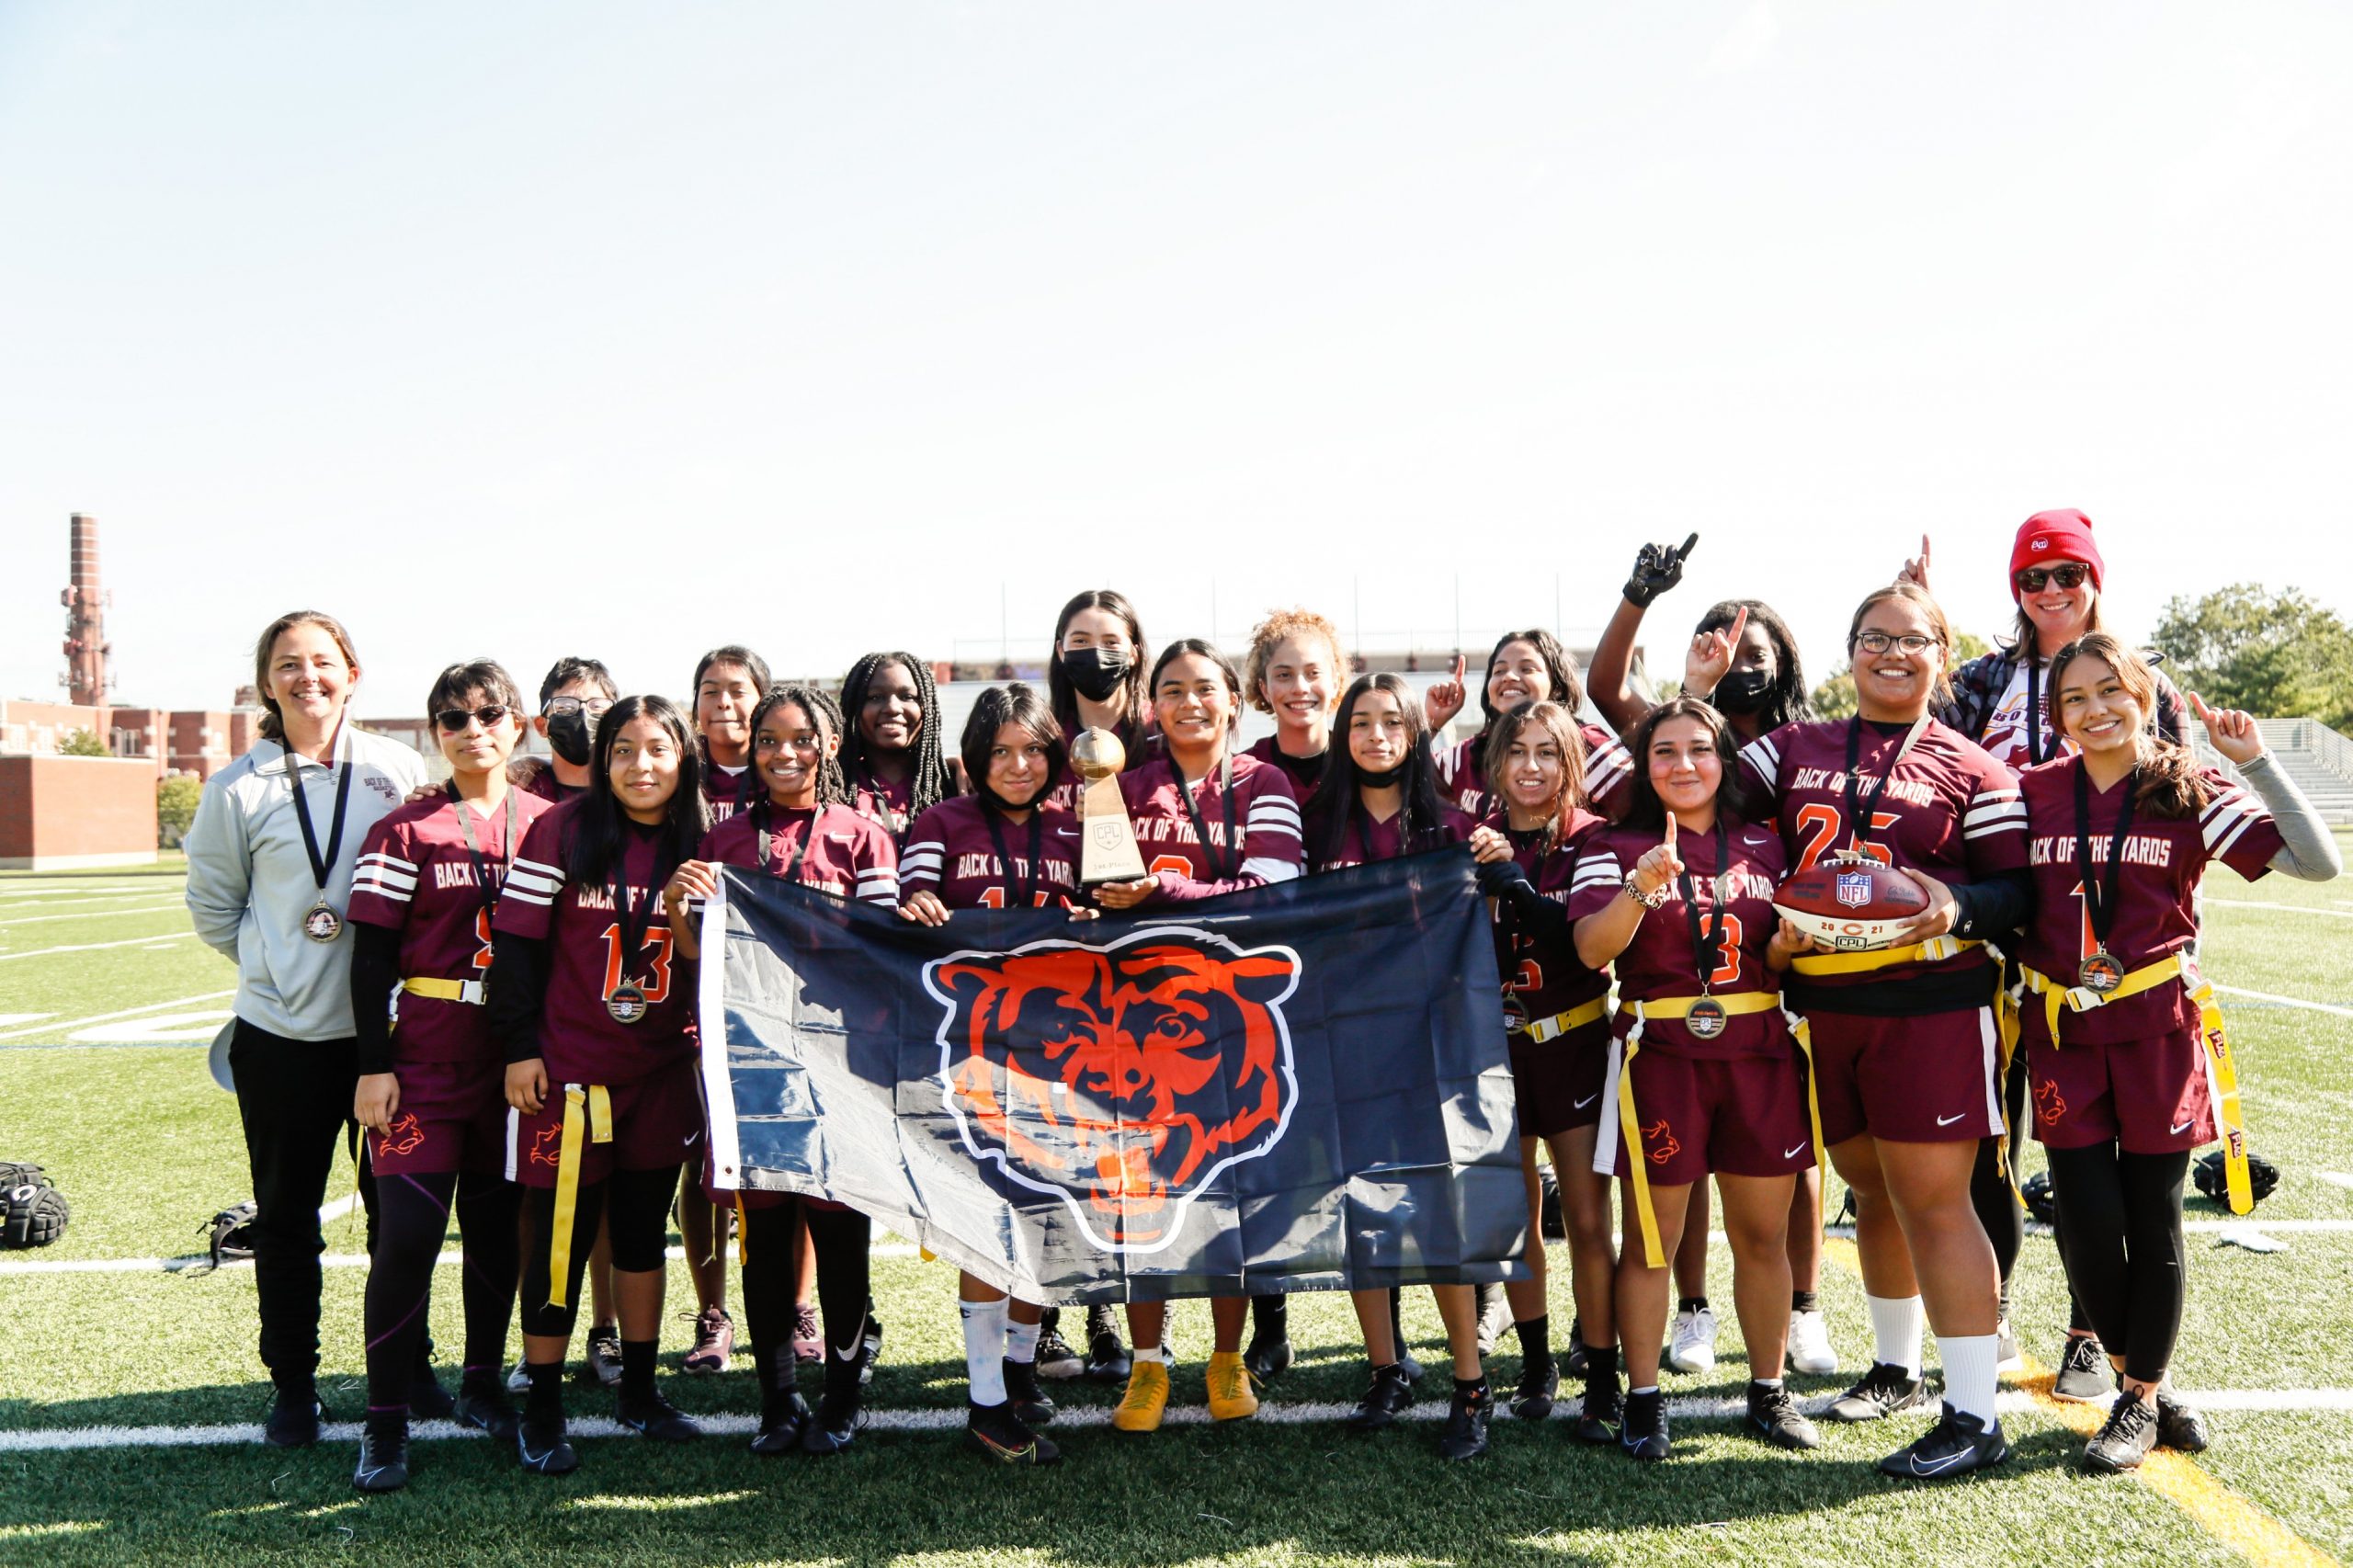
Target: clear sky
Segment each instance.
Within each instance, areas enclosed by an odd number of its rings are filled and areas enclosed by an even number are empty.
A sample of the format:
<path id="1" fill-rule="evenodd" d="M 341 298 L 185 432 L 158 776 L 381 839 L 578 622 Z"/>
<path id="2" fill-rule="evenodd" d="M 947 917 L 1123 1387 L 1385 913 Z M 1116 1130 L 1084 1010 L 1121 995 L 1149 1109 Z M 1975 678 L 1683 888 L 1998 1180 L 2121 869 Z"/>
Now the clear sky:
<path id="1" fill-rule="evenodd" d="M 681 690 L 703 645 L 748 640 L 783 671 L 835 672 L 868 645 L 993 653 L 1002 620 L 1033 656 L 1068 592 L 1108 583 L 1137 597 L 1154 639 L 1244 630 L 1269 604 L 1304 600 L 1390 642 L 1465 629 L 1539 622 L 1597 629 L 1641 539 L 1703 535 L 1685 587 L 1656 612 L 1650 642 L 1677 644 L 1709 599 L 1745 592 L 1777 603 L 1826 670 L 1854 601 L 1931 531 L 1939 588 L 1964 629 L 2002 626 L 2008 539 L 2029 511 L 2075 505 L 2097 521 L 2116 620 L 2144 631 L 2167 597 L 2254 577 L 2353 608 L 2345 476 L 2353 331 L 2353 6 L 2308 5 L 1384 4 L 33 5 L 0 0 L 0 692 L 54 695 L 68 513 L 101 519 L 123 697 L 176 706 L 225 703 L 262 622 L 301 604 L 345 617 L 369 665 L 362 711 L 414 712 L 441 663 L 487 652 L 531 681 L 558 653 L 600 653 L 631 688 Z"/>

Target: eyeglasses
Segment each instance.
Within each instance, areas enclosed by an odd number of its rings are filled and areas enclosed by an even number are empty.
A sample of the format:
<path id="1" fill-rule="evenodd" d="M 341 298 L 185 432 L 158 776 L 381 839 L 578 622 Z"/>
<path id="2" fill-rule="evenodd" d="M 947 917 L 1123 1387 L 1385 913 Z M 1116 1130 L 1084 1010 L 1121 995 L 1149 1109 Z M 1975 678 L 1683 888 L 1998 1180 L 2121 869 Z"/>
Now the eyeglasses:
<path id="1" fill-rule="evenodd" d="M 2054 583 L 2061 590 L 2072 590 L 2082 585 L 2090 574 L 2090 568 L 2085 563 L 2066 562 L 2051 568 L 2034 567 L 2022 570 L 2016 576 L 2016 585 L 2024 592 L 2040 592 L 2048 582 Z"/>
<path id="2" fill-rule="evenodd" d="M 1856 646 L 1867 653 L 1882 654 L 1893 647 L 1907 655 L 1918 655 L 1933 646 L 1939 646 L 1938 640 L 1930 636 L 1915 633 L 1894 636 L 1877 631 L 1868 631 L 1859 634 L 1855 641 Z"/>
<path id="3" fill-rule="evenodd" d="M 495 728 L 508 717 L 511 709 L 502 704 L 492 704 L 473 710 L 456 708 L 441 710 L 436 714 L 436 722 L 443 732 L 454 734 L 465 731 L 470 722 L 478 720 L 485 730 Z"/>
<path id="4" fill-rule="evenodd" d="M 612 700 L 599 698 L 584 699 L 574 696 L 559 696 L 549 699 L 542 711 L 548 717 L 567 716 L 584 711 L 592 719 L 601 718 L 612 706 Z"/>

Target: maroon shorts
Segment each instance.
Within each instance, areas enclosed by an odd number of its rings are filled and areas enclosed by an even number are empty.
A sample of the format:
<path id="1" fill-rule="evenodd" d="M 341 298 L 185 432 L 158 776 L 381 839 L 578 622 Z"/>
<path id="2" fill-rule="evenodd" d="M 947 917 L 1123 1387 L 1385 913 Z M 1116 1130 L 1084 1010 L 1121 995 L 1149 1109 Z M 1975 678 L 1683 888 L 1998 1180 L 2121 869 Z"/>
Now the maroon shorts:
<path id="1" fill-rule="evenodd" d="M 1824 1012 L 1808 1013 L 1824 1140 L 1831 1147 L 1866 1132 L 1881 1141 L 1926 1142 L 1963 1142 L 1998 1136 L 2004 1129 L 1999 1080 L 1999 1037 L 1990 1006 L 1904 1017 L 1881 1017 Z"/>
<path id="2" fill-rule="evenodd" d="M 2186 1151 L 2216 1140 L 2218 1134 L 2208 1064 L 2199 1030 L 2190 1028 L 2151 1039 L 2103 1045 L 2069 1043 L 2056 1049 L 2037 1040 L 2027 1048 L 2035 1137 L 2049 1147 L 2070 1149 L 2116 1142 L 2126 1153 L 2153 1154 Z"/>
<path id="3" fill-rule="evenodd" d="M 1518 1130 L 1522 1138 L 1549 1138 L 1600 1120 L 1609 1055 L 1609 1023 L 1607 1016 L 1540 1044 L 1518 1035 L 1507 1035 L 1507 1047 L 1514 1085 Z"/>
<path id="4" fill-rule="evenodd" d="M 1617 1077 L 1629 1072 L 1648 1180 L 1654 1186 L 1683 1186 L 1712 1173 L 1765 1177 L 1800 1173 L 1814 1164 L 1802 1058 L 1792 1048 L 1788 1054 L 1722 1059 L 1688 1057 L 1655 1049 L 1637 1051 L 1630 1066 L 1620 1066 L 1620 1051 L 1612 1050 L 1608 1094 L 1610 1111 L 1597 1132 L 1594 1170 L 1624 1177 L 1631 1174 L 1618 1105 Z"/>
<path id="5" fill-rule="evenodd" d="M 583 1137 L 580 1179 L 584 1183 L 601 1181 L 614 1170 L 647 1171 L 678 1167 L 699 1156 L 704 1129 L 695 1063 L 689 1057 L 629 1085 L 609 1086 L 612 1141 L 602 1144 Z M 551 1080 L 541 1108 L 536 1115 L 518 1112 L 512 1118 L 505 1164 L 507 1178 L 532 1187 L 554 1187 L 560 1161 L 565 1099 L 563 1084 Z"/>
<path id="6" fill-rule="evenodd" d="M 378 1174 L 501 1173 L 505 1166 L 508 1109 L 505 1096 L 505 1063 L 497 1062 L 432 1062 L 394 1065 L 400 1097 L 386 1134 L 366 1133 L 371 1165 Z"/>

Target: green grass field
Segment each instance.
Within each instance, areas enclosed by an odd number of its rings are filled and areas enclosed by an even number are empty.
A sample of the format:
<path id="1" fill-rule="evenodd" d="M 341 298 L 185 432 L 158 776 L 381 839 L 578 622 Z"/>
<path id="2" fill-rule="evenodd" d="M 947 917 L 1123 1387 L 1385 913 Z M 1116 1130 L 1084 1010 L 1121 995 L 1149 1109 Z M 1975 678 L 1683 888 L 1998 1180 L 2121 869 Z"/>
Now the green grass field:
<path id="1" fill-rule="evenodd" d="M 2254 1143 L 2287 1174 L 2255 1218 L 2284 1248 L 2266 1255 L 2218 1243 L 2219 1209 L 2192 1196 L 2191 1301 L 2175 1378 L 2212 1414 L 2213 1450 L 2137 1479 L 2090 1480 L 2075 1469 L 2081 1437 L 2024 1382 L 2007 1392 L 2005 1419 L 2018 1455 L 2000 1475 L 1939 1490 L 1883 1482 L 1870 1462 L 1918 1429 L 1825 1427 L 1826 1448 L 1807 1457 L 1765 1449 L 1722 1417 L 1677 1416 L 1674 1461 L 1650 1470 L 1573 1444 L 1564 1427 L 1498 1421 L 1490 1461 L 1448 1467 L 1428 1449 L 1432 1426 L 1355 1440 L 1311 1407 L 1353 1401 L 1363 1377 L 1351 1319 L 1338 1298 L 1295 1298 L 1299 1365 L 1268 1392 L 1263 1418 L 1229 1428 L 1176 1420 L 1157 1437 L 1130 1439 L 1102 1427 L 1114 1391 L 1065 1383 L 1061 1469 L 1006 1472 L 963 1453 L 953 1439 L 964 1393 L 951 1272 L 886 1244 L 874 1269 L 887 1346 L 870 1401 L 879 1415 L 852 1454 L 835 1461 L 756 1460 L 733 1430 L 682 1449 L 591 1437 L 578 1475 L 554 1483 L 518 1476 L 509 1455 L 477 1438 L 418 1441 L 408 1492 L 364 1502 L 350 1490 L 351 1441 L 293 1454 L 172 1430 L 256 1424 L 270 1394 L 255 1353 L 251 1270 L 170 1270 L 151 1261 L 191 1255 L 209 1214 L 248 1195 L 234 1104 L 206 1078 L 201 1046 L 226 1017 L 233 971 L 189 936 L 175 867 L 0 879 L 0 1158 L 40 1161 L 74 1204 L 70 1232 L 52 1248 L 0 1259 L 0 1562 L 339 1560 L 926 1562 L 2120 1562 L 2325 1561 L 2353 1553 L 2353 1376 L 2335 1360 L 2353 1319 L 2353 880 L 2324 887 L 2212 876 L 2207 970 L 2228 994 Z M 335 1415 L 358 1413 L 362 1267 L 326 1271 L 324 1387 Z M 2020 1264 L 2018 1330 L 2031 1355 L 2056 1356 L 2066 1306 L 2055 1252 L 2038 1235 Z M 1715 1373 L 1667 1379 L 1670 1398 L 1735 1400 L 1746 1377 L 1721 1246 L 1711 1279 L 1725 1325 Z M 1869 1346 L 1859 1282 L 1835 1245 L 1823 1292 L 1841 1356 L 1858 1370 Z M 741 1419 L 756 1406 L 748 1371 L 666 1381 L 681 1407 Z M 1199 1406 L 1208 1315 L 1196 1305 L 1176 1312 L 1177 1399 Z M 1408 1331 L 1443 1377 L 1437 1316 L 1417 1292 Z M 362 1250 L 356 1214 L 329 1223 L 330 1255 Z M 460 1340 L 455 1288 L 436 1300 L 437 1341 Z M 573 1389 L 574 1418 L 608 1415 L 606 1397 Z M 1565 1259 L 1555 1257 L 1554 1319 L 1568 1318 Z M 1518 1369 L 1508 1335 L 1491 1370 L 1505 1384 Z M 1845 1378 L 1797 1380 L 1808 1396 L 1835 1392 Z M 682 1267 L 673 1265 L 672 1304 L 691 1303 Z M 687 1330 L 678 1323 L 665 1359 L 674 1372 Z"/>

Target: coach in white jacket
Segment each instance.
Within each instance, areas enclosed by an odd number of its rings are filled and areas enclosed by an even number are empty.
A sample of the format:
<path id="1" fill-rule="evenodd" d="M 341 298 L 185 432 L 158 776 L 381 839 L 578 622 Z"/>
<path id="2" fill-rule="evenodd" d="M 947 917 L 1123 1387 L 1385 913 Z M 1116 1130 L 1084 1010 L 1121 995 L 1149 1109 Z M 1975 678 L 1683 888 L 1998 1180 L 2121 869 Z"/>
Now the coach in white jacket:
<path id="1" fill-rule="evenodd" d="M 347 722 L 347 705 L 361 672 L 347 632 L 331 616 L 302 610 L 276 619 L 256 643 L 256 685 L 267 710 L 259 744 L 208 782 L 186 842 L 189 869 L 186 897 L 197 934 L 240 969 L 230 1055 L 258 1211 L 255 1225 L 255 1264 L 260 1318 L 259 1351 L 278 1391 L 265 1435 L 280 1447 L 314 1442 L 320 1417 L 315 1388 L 323 1242 L 317 1217 L 339 1138 L 352 1119 L 356 1077 L 349 974 L 352 944 L 344 921 L 359 847 L 369 830 L 427 778 L 421 757 L 410 748 Z"/>

